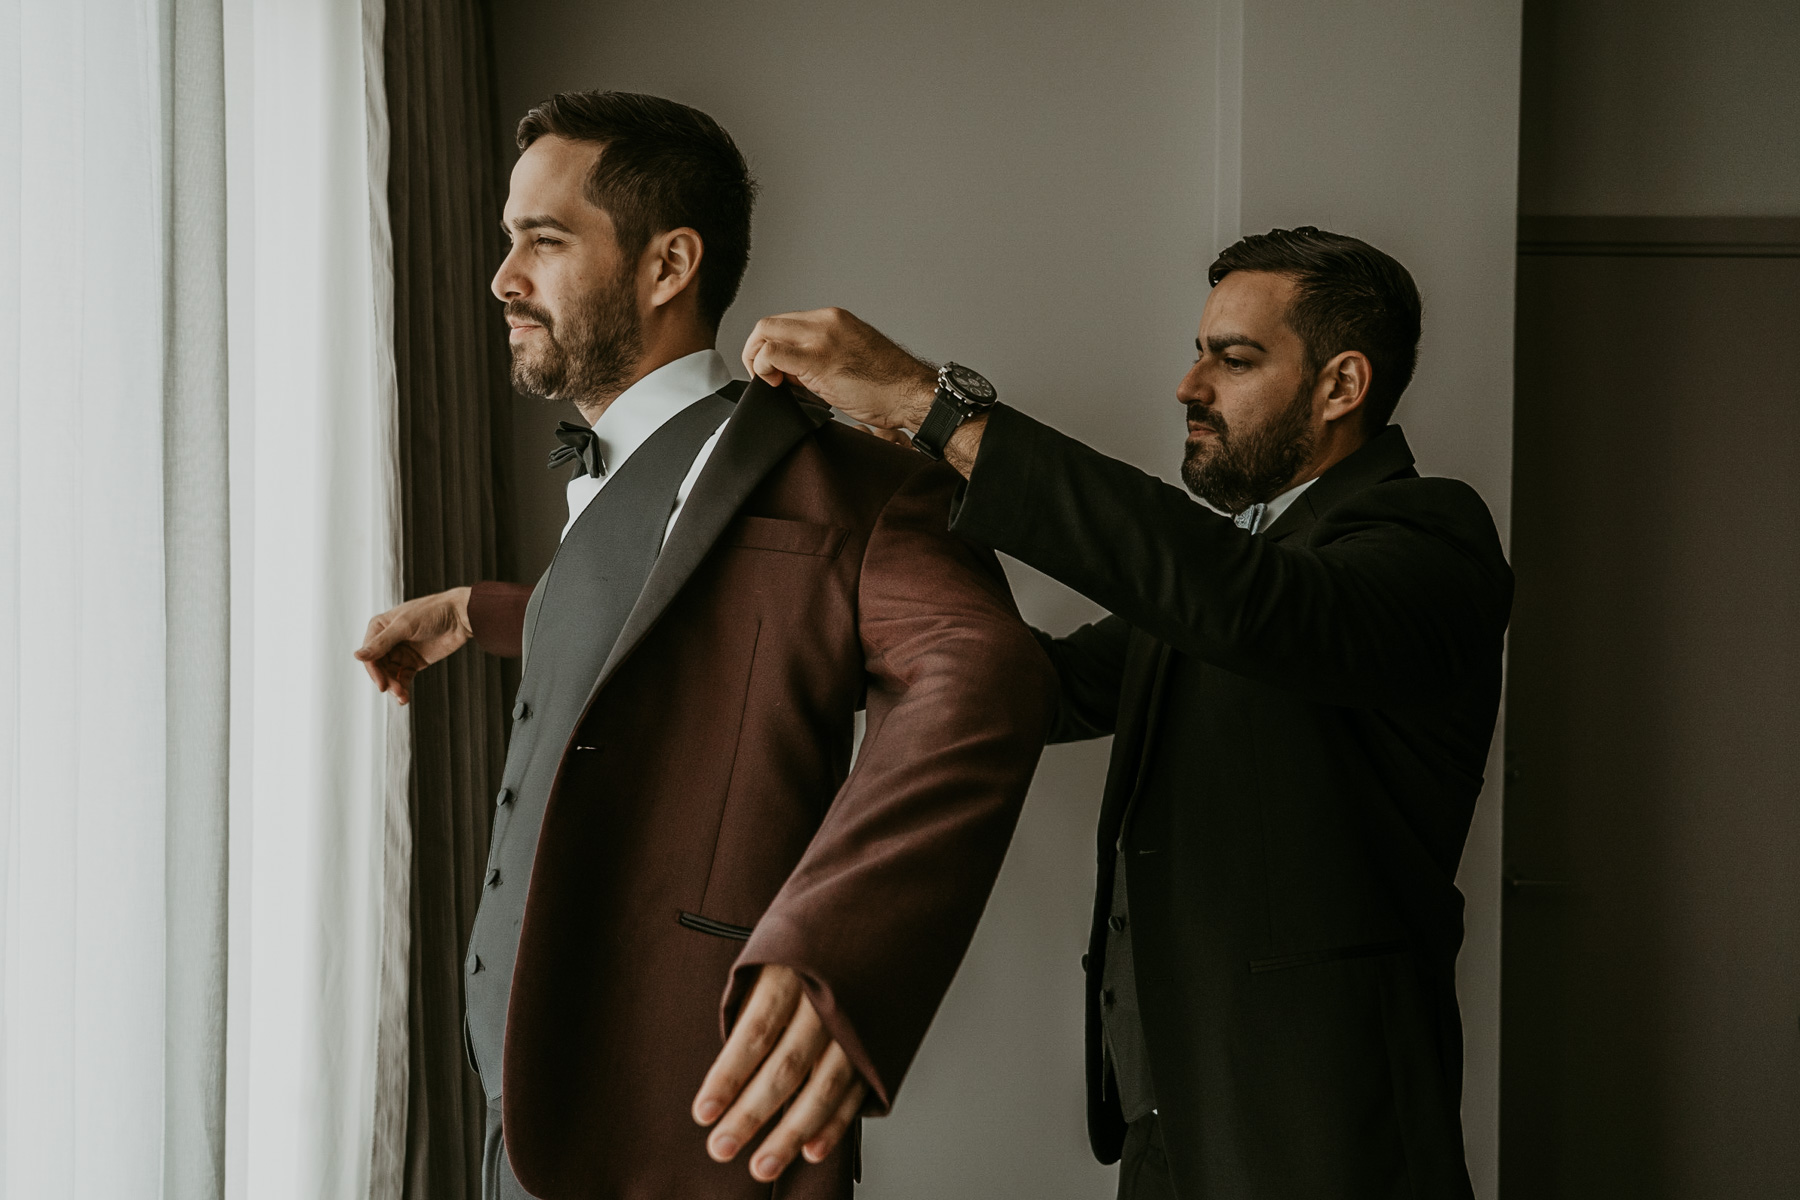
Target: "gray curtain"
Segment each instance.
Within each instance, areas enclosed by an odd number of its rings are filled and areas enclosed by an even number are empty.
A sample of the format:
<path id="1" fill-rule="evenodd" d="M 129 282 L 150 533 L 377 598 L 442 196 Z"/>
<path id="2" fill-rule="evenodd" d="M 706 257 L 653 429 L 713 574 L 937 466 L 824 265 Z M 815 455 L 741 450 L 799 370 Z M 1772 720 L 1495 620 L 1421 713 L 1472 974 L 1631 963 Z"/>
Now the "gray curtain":
<path id="1" fill-rule="evenodd" d="M 164 536 L 166 677 L 165 970 L 163 1196 L 208 1200 L 223 1197 L 228 872 L 230 583 L 226 294 L 226 199 L 223 23 L 220 0 L 169 0 L 160 11 L 169 64 L 163 90 L 165 212 Z"/>
<path id="2" fill-rule="evenodd" d="M 407 597 L 512 574 L 500 531 L 510 529 L 504 474 L 509 458 L 510 401 L 503 322 L 486 285 L 500 253 L 498 164 L 486 19 L 480 0 L 387 0 L 384 50 L 391 139 L 388 193 L 394 242 L 395 350 L 398 389 L 405 587 Z M 405 1195 L 416 1200 L 474 1200 L 480 1193 L 479 1163 L 485 1101 L 463 1052 L 461 959 L 477 903 L 495 793 L 504 759 L 503 695 L 512 685 L 502 664 L 471 647 L 420 676 L 412 705 L 413 733 L 409 1095 Z"/>

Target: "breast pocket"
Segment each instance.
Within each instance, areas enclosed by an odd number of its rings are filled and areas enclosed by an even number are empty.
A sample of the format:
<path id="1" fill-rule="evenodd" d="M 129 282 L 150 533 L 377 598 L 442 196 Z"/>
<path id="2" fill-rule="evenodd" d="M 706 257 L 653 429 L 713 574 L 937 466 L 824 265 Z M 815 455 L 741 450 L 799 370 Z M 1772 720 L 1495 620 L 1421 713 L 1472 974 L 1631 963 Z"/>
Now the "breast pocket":
<path id="1" fill-rule="evenodd" d="M 734 521 L 721 540 L 728 546 L 829 559 L 835 557 L 842 548 L 848 531 L 842 527 L 796 520 L 744 515 Z"/>

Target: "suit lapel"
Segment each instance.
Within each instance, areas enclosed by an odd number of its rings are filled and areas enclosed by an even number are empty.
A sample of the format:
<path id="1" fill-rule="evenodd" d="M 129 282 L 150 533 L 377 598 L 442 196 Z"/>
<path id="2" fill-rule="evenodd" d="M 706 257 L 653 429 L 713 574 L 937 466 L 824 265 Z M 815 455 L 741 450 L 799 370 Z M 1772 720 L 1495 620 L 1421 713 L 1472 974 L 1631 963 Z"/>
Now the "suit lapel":
<path id="1" fill-rule="evenodd" d="M 1137 755 L 1138 759 L 1130 790 L 1124 800 L 1124 808 L 1120 815 L 1118 838 L 1124 838 L 1136 807 L 1135 801 L 1141 790 L 1150 765 L 1150 756 L 1158 730 L 1165 689 L 1173 651 L 1167 643 L 1155 641 L 1153 664 L 1150 673 L 1147 697 L 1142 717 L 1143 733 Z"/>
<path id="2" fill-rule="evenodd" d="M 1131 801 L 1141 785 L 1171 652 L 1169 647 L 1141 630 L 1133 628 L 1121 688 L 1121 708 L 1115 737 L 1120 741 L 1115 753 L 1129 754 L 1133 769 L 1127 775 L 1118 770 L 1123 761 L 1115 758 L 1102 805 L 1099 827 L 1103 853 L 1107 853 L 1122 834 Z"/>
<path id="3" fill-rule="evenodd" d="M 1271 542 L 1280 542 L 1311 527 L 1324 513 L 1343 499 L 1374 484 L 1402 475 L 1417 475 L 1413 469 L 1414 458 L 1400 426 L 1389 425 L 1368 442 L 1320 476 L 1316 482 L 1298 497 L 1261 536 Z"/>
<path id="4" fill-rule="evenodd" d="M 829 410 L 801 405 L 786 392 L 772 388 L 761 380 L 753 380 L 743 391 L 714 451 L 703 469 L 591 691 L 589 703 L 653 627 L 701 563 L 754 488 L 805 437 L 830 418 Z"/>

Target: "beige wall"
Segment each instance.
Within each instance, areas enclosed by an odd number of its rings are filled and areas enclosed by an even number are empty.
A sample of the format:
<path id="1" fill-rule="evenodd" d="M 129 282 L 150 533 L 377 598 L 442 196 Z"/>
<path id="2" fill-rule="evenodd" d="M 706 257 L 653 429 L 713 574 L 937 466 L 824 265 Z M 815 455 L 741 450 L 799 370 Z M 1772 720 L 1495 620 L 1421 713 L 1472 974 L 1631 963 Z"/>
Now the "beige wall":
<path id="1" fill-rule="evenodd" d="M 1243 56 L 1242 223 L 1246 232 L 1305 222 L 1358 235 L 1394 254 L 1412 270 L 1424 296 L 1425 320 L 1418 373 L 1397 413 L 1424 473 L 1461 477 L 1483 493 L 1505 539 L 1510 527 L 1516 176 L 1520 17 L 1518 0 L 1493 0 L 1479 5 L 1401 0 L 1286 0 L 1248 5 Z M 1467 899 L 1465 946 L 1457 967 L 1465 1033 L 1464 1127 L 1477 1196 L 1497 1195 L 1498 1128 L 1502 729 L 1498 732 L 1458 882 Z"/>
<path id="2" fill-rule="evenodd" d="M 1518 61 L 1516 4 L 1386 3 L 1348 19 L 1333 2 L 1085 4 L 963 3 L 742 5 L 546 0 L 495 6 L 500 110 L 510 119 L 554 89 L 604 87 L 658 92 L 707 109 L 734 133 L 764 183 L 752 267 L 720 339 L 731 358 L 757 314 L 835 302 L 868 317 L 927 357 L 966 360 L 992 377 L 1006 399 L 1108 452 L 1175 480 L 1183 433 L 1172 389 L 1188 362 L 1212 252 L 1242 229 L 1306 221 L 1367 236 L 1412 266 L 1428 298 L 1426 361 L 1403 414 L 1427 471 L 1470 478 L 1505 522 L 1509 463 L 1514 148 Z M 1104 744 L 1050 749 L 986 920 L 891 1118 L 869 1125 L 865 1196 L 1095 1198 L 1113 1194 L 1114 1172 L 1091 1162 L 1081 1121 L 1080 972 Z M 1472 1166 L 1492 1183 L 1497 975 L 1497 815 L 1485 801 L 1464 874 L 1472 910 L 1464 970 L 1470 1034 L 1469 1113 Z M 561 521 L 558 491 L 541 466 L 556 413 L 521 401 L 517 421 L 526 561 L 546 561 Z M 1060 632 L 1095 614 L 1090 603 L 1012 563 L 1015 586 L 1028 619 Z"/>

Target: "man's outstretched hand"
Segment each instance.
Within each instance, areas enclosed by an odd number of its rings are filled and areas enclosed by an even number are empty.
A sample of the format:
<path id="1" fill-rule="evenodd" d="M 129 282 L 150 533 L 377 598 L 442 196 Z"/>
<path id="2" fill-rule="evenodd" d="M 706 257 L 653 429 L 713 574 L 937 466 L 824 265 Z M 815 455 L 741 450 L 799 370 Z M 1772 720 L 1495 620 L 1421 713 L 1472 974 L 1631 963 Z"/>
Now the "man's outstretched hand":
<path id="1" fill-rule="evenodd" d="M 936 370 L 846 310 L 831 308 L 776 315 L 759 320 L 748 337 L 742 359 L 749 372 L 774 386 L 794 383 L 857 421 L 876 428 L 916 430 L 930 410 L 936 386 Z"/>
<path id="2" fill-rule="evenodd" d="M 707 1153 L 718 1162 L 728 1162 L 792 1096 L 785 1114 L 753 1155 L 749 1173 L 760 1182 L 773 1182 L 799 1153 L 809 1162 L 819 1163 L 833 1150 L 861 1108 L 867 1088 L 840 1045 L 832 1039 L 809 1000 L 796 973 L 785 966 L 764 965 L 725 1046 L 708 1073 L 694 1101 L 692 1113 L 698 1125 L 717 1125 L 707 1139 Z"/>
<path id="3" fill-rule="evenodd" d="M 364 645 L 354 653 L 382 692 L 392 691 L 401 705 L 410 703 L 412 681 L 417 672 L 456 651 L 473 635 L 467 612 L 471 588 L 463 587 L 408 601 L 373 618 L 366 629 Z"/>

